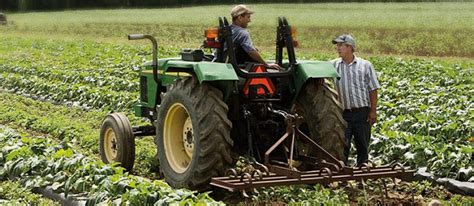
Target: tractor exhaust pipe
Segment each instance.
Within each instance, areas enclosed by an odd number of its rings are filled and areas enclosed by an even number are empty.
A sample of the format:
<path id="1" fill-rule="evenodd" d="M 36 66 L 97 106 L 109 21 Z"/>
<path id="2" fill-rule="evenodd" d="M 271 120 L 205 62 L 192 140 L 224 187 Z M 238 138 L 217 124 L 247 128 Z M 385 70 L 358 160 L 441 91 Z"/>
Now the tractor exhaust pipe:
<path id="1" fill-rule="evenodd" d="M 157 104 L 161 104 L 161 97 L 160 93 L 165 90 L 161 83 L 161 82 L 158 75 L 158 59 L 157 54 L 158 48 L 156 39 L 151 35 L 145 34 L 130 34 L 127 39 L 132 40 L 149 39 L 151 42 L 153 47 L 152 48 L 152 64 L 153 78 L 157 85 L 157 89 L 155 95 L 156 100 Z"/>
<path id="2" fill-rule="evenodd" d="M 156 83 L 159 84 L 160 84 L 158 76 L 158 71 L 157 73 L 158 67 L 158 63 L 157 65 L 158 60 L 157 55 L 157 42 L 155 38 L 151 35 L 145 34 L 131 34 L 129 35 L 128 36 L 128 40 L 134 40 L 149 39 L 152 43 L 153 47 L 152 52 L 152 61 L 153 77 Z"/>

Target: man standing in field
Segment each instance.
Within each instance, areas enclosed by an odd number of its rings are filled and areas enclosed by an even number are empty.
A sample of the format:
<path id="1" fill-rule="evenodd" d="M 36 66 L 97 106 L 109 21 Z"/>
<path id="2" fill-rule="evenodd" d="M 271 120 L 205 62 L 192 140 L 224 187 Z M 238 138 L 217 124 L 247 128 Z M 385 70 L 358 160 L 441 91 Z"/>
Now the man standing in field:
<path id="1" fill-rule="evenodd" d="M 353 37 L 347 34 L 344 34 L 331 41 L 336 44 L 337 51 L 340 58 L 335 59 L 332 62 L 341 77 L 339 80 L 335 80 L 336 89 L 338 90 L 340 100 L 344 108 L 343 118 L 348 123 L 345 133 L 347 144 L 344 153 L 346 159 L 344 161 L 347 166 L 348 162 L 348 157 L 350 153 L 351 142 L 353 136 L 357 152 L 357 166 L 359 166 L 368 160 L 368 150 L 371 133 L 371 127 L 376 121 L 377 115 L 376 111 L 377 99 L 377 91 L 380 87 L 373 65 L 368 61 L 355 56 L 354 52 L 356 48 L 356 43 Z"/>
<path id="2" fill-rule="evenodd" d="M 246 62 L 257 62 L 265 65 L 268 67 L 276 69 L 283 69 L 277 64 L 267 64 L 255 48 L 251 39 L 249 33 L 246 29 L 251 21 L 251 16 L 254 12 L 249 9 L 246 5 L 241 4 L 236 6 L 232 8 L 231 12 L 232 20 L 232 24 L 230 26 L 232 33 L 232 38 L 235 48 L 235 52 L 238 64 L 243 64 Z"/>

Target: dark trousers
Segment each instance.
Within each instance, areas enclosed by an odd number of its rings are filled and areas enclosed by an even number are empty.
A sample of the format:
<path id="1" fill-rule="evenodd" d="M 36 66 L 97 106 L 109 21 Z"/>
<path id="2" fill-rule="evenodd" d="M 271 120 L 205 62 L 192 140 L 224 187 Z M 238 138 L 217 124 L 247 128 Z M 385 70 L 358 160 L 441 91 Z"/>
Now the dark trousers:
<path id="1" fill-rule="evenodd" d="M 368 160 L 368 150 L 371 133 L 371 126 L 367 121 L 370 110 L 370 108 L 366 107 L 355 111 L 345 110 L 343 114 L 343 119 L 347 122 L 348 126 L 345 131 L 345 137 L 347 142 L 347 146 L 345 149 L 344 154 L 346 158 L 344 162 L 347 166 L 348 162 L 348 158 L 350 153 L 352 138 L 354 138 L 354 142 L 356 147 L 357 155 L 357 167 Z"/>

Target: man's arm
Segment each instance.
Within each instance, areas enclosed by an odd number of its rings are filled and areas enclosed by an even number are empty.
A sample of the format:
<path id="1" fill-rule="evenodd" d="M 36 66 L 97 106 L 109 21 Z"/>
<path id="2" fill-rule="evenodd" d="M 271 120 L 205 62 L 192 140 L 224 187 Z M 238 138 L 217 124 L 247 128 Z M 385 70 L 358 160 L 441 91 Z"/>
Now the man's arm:
<path id="1" fill-rule="evenodd" d="M 257 62 L 265 65 L 268 67 L 280 70 L 284 69 L 277 64 L 267 64 L 256 50 L 251 50 L 253 51 L 249 51 L 248 53 L 251 58 Z"/>
<path id="2" fill-rule="evenodd" d="M 370 104 L 370 110 L 369 114 L 368 119 L 369 124 L 372 125 L 376 122 L 377 116 L 376 109 L 377 111 L 377 89 L 369 92 Z"/>
<path id="3" fill-rule="evenodd" d="M 251 50 L 253 51 L 249 51 L 248 53 L 251 58 L 257 62 L 262 64 L 266 64 L 266 63 L 260 55 L 256 50 Z"/>

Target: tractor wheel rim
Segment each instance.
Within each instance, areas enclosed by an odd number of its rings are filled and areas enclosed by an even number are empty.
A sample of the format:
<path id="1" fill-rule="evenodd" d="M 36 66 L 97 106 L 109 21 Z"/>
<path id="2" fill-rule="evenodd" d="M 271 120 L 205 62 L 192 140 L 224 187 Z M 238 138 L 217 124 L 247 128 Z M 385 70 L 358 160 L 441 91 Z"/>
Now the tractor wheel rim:
<path id="1" fill-rule="evenodd" d="M 117 140 L 115 134 L 115 133 L 112 128 L 107 128 L 105 134 L 104 149 L 106 157 L 109 162 L 113 162 L 116 160 L 117 154 Z"/>
<path id="2" fill-rule="evenodd" d="M 192 155 L 194 148 L 194 135 L 191 118 L 189 116 L 184 123 L 182 138 L 183 136 L 183 144 L 186 152 L 189 157 L 192 157 Z"/>
<path id="3" fill-rule="evenodd" d="M 190 115 L 186 108 L 180 103 L 175 103 L 169 109 L 165 118 L 163 132 L 163 138 L 165 154 L 169 164 L 172 169 L 177 173 L 184 173 L 189 166 L 191 162 L 193 154 L 194 146 L 194 136 L 192 122 Z"/>

